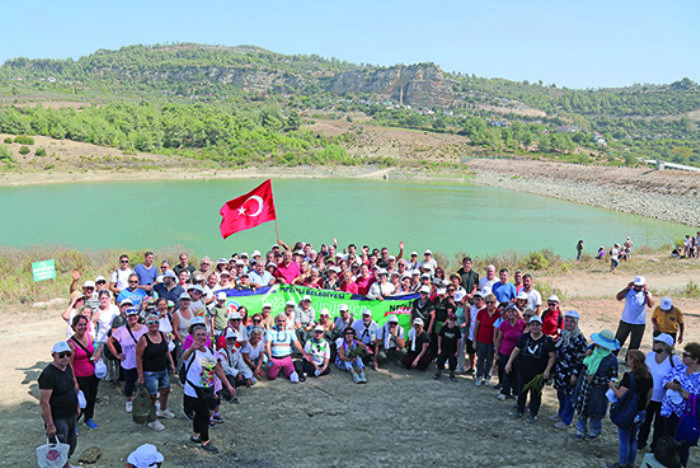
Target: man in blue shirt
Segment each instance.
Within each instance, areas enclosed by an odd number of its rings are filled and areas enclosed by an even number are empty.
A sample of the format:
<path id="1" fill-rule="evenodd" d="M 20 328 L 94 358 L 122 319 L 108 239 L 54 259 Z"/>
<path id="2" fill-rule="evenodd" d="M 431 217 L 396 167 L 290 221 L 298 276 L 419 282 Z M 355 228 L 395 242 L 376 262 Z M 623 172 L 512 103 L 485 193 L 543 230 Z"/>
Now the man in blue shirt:
<path id="1" fill-rule="evenodd" d="M 179 308 L 179 301 L 180 295 L 186 291 L 182 287 L 177 284 L 177 278 L 173 270 L 167 270 L 163 275 L 163 282 L 156 284 L 153 288 L 154 292 L 158 295 L 159 298 L 164 298 L 174 304 L 175 309 Z"/>
<path id="2" fill-rule="evenodd" d="M 499 303 L 504 302 L 511 303 L 517 294 L 515 286 L 511 283 L 508 282 L 509 276 L 509 272 L 505 267 L 499 271 L 500 282 L 496 282 L 492 287 L 492 292 L 496 297 L 496 298 Z"/>
<path id="3" fill-rule="evenodd" d="M 145 254 L 143 263 L 136 266 L 133 271 L 138 276 L 139 282 L 139 289 L 149 293 L 151 292 L 157 276 L 158 276 L 158 270 L 153 264 L 154 256 L 153 252 L 148 251 Z"/>
<path id="4" fill-rule="evenodd" d="M 139 283 L 138 274 L 132 273 L 128 279 L 128 284 L 127 288 L 121 291 L 117 297 L 117 303 L 120 304 L 124 299 L 128 298 L 132 301 L 133 307 L 134 307 L 140 310 L 142 301 L 147 295 L 143 290 L 139 289 Z"/>

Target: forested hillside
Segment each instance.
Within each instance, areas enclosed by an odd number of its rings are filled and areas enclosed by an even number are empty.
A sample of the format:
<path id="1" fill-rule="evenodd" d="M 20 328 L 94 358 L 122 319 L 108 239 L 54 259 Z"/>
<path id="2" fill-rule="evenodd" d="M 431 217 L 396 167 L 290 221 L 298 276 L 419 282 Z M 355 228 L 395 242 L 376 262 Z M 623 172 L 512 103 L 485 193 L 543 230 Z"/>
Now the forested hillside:
<path id="1" fill-rule="evenodd" d="M 318 118 L 351 118 L 359 112 L 369 117 L 374 124 L 465 135 L 470 139 L 473 152 L 483 155 L 552 158 L 581 163 L 634 165 L 639 157 L 700 165 L 700 87 L 686 77 L 667 85 L 636 84 L 625 88 L 575 90 L 558 88 L 555 84 L 519 82 L 442 71 L 435 63 L 381 67 L 303 55 L 286 56 L 251 46 L 226 47 L 189 44 L 129 46 L 116 51 L 102 50 L 78 59 L 53 60 L 18 58 L 6 61 L 0 68 L 0 132 L 15 134 L 38 134 L 142 151 L 172 151 L 236 166 L 258 161 L 276 164 L 358 164 L 369 162 L 346 152 L 344 146 L 354 135 L 330 138 L 303 130 L 303 122 Z M 55 100 L 88 103 L 78 109 L 29 108 L 24 103 Z"/>

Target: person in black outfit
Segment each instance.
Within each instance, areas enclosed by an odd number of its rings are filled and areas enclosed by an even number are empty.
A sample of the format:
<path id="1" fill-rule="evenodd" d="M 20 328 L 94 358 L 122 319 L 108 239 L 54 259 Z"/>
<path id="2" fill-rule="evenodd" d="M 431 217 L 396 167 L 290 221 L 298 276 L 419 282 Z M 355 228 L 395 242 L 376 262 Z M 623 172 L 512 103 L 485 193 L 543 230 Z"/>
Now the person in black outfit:
<path id="1" fill-rule="evenodd" d="M 445 362 L 449 360 L 450 381 L 456 381 L 455 372 L 457 364 L 457 360 L 459 349 L 459 345 L 461 338 L 461 331 L 456 325 L 457 315 L 451 312 L 447 318 L 447 323 L 443 326 L 438 334 L 438 348 L 437 371 L 433 378 L 435 380 L 440 379 L 441 371 L 444 367 Z"/>

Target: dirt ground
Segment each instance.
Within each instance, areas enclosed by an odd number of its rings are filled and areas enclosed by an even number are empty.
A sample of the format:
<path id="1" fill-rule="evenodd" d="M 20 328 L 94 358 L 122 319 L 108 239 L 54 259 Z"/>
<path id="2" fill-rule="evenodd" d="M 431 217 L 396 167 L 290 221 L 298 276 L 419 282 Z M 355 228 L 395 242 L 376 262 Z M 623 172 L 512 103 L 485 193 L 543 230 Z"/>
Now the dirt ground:
<path id="1" fill-rule="evenodd" d="M 405 466 L 596 467 L 616 461 L 618 446 L 616 430 L 606 418 L 602 440 L 590 442 L 575 441 L 573 429 L 559 431 L 548 418 L 557 411 L 554 390 L 546 387 L 539 420 L 531 425 L 508 417 L 513 401 L 496 401 L 497 392 L 488 387 L 475 387 L 472 377 L 460 375 L 457 382 L 431 380 L 434 367 L 425 372 L 410 372 L 392 365 L 368 373 L 368 385 L 357 385 L 334 367 L 330 376 L 294 385 L 283 379 L 272 382 L 264 381 L 250 389 L 240 390 L 240 405 L 225 403 L 221 407 L 226 422 L 211 430 L 212 441 L 222 450 L 218 456 L 205 455 L 188 440 L 192 425 L 181 416 L 182 389 L 174 384 L 169 407 L 177 414 L 176 419 L 163 421 L 167 429 L 159 434 L 134 423 L 124 411 L 124 400 L 117 390 L 101 383 L 95 419 L 100 428 L 92 431 L 81 425 L 74 465 L 85 448 L 99 446 L 103 455 L 93 467 L 122 467 L 127 454 L 142 443 L 154 443 L 165 456 L 165 466 L 323 466 Z M 60 303 L 48 309 L 10 307 L 0 313 L 0 371 L 5 378 L 0 385 L 0 448 L 3 454 L 0 466 L 34 466 L 34 448 L 44 442 L 36 379 L 50 360 L 50 346 L 62 338 L 66 327 L 59 318 Z M 595 270 L 538 278 L 567 293 L 561 310 L 576 309 L 582 314 L 581 327 L 587 336 L 604 328 L 615 330 L 623 306 L 612 297 L 631 279 L 633 267 L 626 265 L 616 276 Z M 689 263 L 657 274 L 638 262 L 653 289 L 666 293 L 666 286 L 685 284 L 697 277 L 698 264 Z M 676 302 L 686 314 L 687 341 L 697 340 L 700 335 L 700 298 L 678 298 Z M 651 327 L 647 327 L 643 350 L 650 349 Z"/>

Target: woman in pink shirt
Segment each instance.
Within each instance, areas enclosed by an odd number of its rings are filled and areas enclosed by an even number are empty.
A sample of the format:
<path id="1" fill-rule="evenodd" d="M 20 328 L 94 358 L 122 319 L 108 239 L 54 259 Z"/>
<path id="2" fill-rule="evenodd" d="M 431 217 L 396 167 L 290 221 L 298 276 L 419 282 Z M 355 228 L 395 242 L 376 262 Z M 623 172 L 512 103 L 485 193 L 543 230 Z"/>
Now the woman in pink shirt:
<path id="1" fill-rule="evenodd" d="M 100 349 L 95 350 L 94 341 L 87 331 L 89 322 L 87 317 L 83 315 L 76 315 L 73 319 L 71 325 L 75 333 L 67 342 L 72 352 L 70 359 L 70 364 L 74 372 L 76 379 L 76 385 L 83 391 L 87 404 L 82 414 L 84 415 L 84 424 L 91 429 L 97 429 L 98 426 L 93 421 L 95 402 L 98 388 L 99 380 L 95 375 L 95 363 L 100 357 Z"/>
<path id="2" fill-rule="evenodd" d="M 517 396 L 518 391 L 515 379 L 516 373 L 506 373 L 504 369 L 517 343 L 518 339 L 522 333 L 525 327 L 525 322 L 519 318 L 519 313 L 516 305 L 512 304 L 506 308 L 505 315 L 505 319 L 499 326 L 496 345 L 498 352 L 497 358 L 503 377 L 502 387 L 498 397 L 499 401 L 513 396 Z"/>

